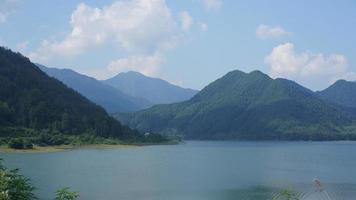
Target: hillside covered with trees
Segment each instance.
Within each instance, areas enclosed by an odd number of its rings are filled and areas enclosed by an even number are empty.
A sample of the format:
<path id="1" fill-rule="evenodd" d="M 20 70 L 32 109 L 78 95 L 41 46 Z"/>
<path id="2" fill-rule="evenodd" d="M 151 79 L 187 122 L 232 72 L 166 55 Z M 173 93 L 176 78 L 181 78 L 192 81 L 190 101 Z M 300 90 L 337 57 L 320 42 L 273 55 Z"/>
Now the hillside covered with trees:
<path id="1" fill-rule="evenodd" d="M 250 73 L 246 73 L 236 70 L 229 73 L 209 85 L 188 101 L 172 104 L 155 106 L 149 109 L 131 114 L 119 114 L 115 116 L 131 127 L 146 131 L 153 131 L 170 135 L 179 135 L 191 139 L 220 139 L 269 140 L 356 140 L 355 116 L 351 112 L 347 112 L 335 105 L 322 100 L 312 91 L 286 79 L 273 79 L 259 71 L 254 71 Z"/>
<path id="2" fill-rule="evenodd" d="M 326 101 L 337 104 L 341 106 L 343 106 L 351 108 L 356 108 L 356 82 L 353 81 L 339 80 L 327 88 L 321 91 L 316 92 L 316 93 L 320 98 L 325 100 Z"/>
<path id="3" fill-rule="evenodd" d="M 104 109 L 98 106 L 54 78 L 49 77 L 27 58 L 18 53 L 15 53 L 10 50 L 0 47 L 0 133 L 1 143 L 8 143 L 15 138 L 25 138 L 30 140 L 29 143 L 51 145 L 67 143 L 75 136 L 75 140 L 87 140 L 94 143 L 99 138 L 111 138 L 126 142 L 146 142 L 147 138 L 138 132 L 122 125 L 119 121 L 108 115 Z M 24 141 L 11 141 L 18 144 Z"/>

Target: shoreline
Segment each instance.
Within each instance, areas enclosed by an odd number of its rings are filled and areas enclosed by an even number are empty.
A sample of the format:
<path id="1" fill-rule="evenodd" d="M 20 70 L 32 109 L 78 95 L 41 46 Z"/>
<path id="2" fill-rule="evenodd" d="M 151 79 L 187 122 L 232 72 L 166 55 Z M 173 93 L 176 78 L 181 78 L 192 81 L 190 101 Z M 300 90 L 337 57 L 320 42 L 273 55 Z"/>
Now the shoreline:
<path id="1" fill-rule="evenodd" d="M 6 146 L 0 146 L 0 153 L 41 153 L 58 152 L 71 150 L 82 149 L 108 149 L 121 148 L 138 147 L 138 145 L 124 144 L 108 145 L 110 144 L 90 144 L 86 145 L 67 145 L 47 146 L 43 147 L 39 146 L 34 146 L 33 149 L 13 149 Z"/>
<path id="2" fill-rule="evenodd" d="M 57 152 L 73 150 L 82 149 L 110 149 L 123 148 L 142 147 L 146 146 L 165 145 L 175 145 L 180 144 L 180 142 L 170 141 L 172 142 L 158 143 L 143 143 L 121 144 L 95 144 L 73 145 L 65 145 L 47 146 L 43 147 L 35 145 L 32 149 L 16 149 L 10 148 L 7 146 L 0 146 L 0 153 L 42 153 Z"/>

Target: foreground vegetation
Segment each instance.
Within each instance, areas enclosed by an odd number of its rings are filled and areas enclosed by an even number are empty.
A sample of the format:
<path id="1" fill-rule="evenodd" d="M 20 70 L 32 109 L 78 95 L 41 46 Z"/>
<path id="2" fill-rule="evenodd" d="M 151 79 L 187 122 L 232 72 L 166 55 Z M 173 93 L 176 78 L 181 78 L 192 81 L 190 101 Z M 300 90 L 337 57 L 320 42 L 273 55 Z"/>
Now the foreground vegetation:
<path id="1" fill-rule="evenodd" d="M 19 169 L 14 169 L 10 170 L 6 168 L 3 164 L 2 159 L 0 159 L 0 200 L 36 200 L 38 199 L 34 193 L 36 188 L 31 184 L 30 179 L 26 177 L 19 173 Z M 76 192 L 70 191 L 68 187 L 61 189 L 57 190 L 55 196 L 55 200 L 76 200 L 80 195 Z"/>

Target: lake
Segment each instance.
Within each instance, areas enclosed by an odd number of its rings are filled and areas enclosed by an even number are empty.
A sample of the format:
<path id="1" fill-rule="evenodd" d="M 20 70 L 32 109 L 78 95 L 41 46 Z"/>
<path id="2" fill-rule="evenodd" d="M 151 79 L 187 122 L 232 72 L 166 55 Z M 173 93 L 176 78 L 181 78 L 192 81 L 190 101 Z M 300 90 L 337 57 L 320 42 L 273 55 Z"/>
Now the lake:
<path id="1" fill-rule="evenodd" d="M 73 190 L 80 191 L 81 199 L 86 200 L 201 200 L 268 199 L 273 191 L 279 188 L 290 188 L 303 193 L 302 199 L 328 199 L 326 192 L 317 192 L 312 182 L 316 178 L 322 181 L 330 199 L 353 199 L 356 195 L 356 142 L 227 142 L 189 141 L 184 144 L 106 149 L 79 149 L 60 152 L 40 153 L 1 153 L 0 157 L 5 158 L 5 163 L 9 168 L 19 167 L 24 175 L 29 177 L 38 189 L 37 193 L 41 199 L 53 199 L 53 194 L 56 189 L 69 185 Z"/>

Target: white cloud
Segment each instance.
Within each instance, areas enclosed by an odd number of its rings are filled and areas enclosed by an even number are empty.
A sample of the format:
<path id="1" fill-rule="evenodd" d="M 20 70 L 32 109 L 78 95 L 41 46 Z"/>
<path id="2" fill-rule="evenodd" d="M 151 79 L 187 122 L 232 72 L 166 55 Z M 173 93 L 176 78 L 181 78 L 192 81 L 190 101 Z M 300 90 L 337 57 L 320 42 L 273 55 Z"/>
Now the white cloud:
<path id="1" fill-rule="evenodd" d="M 72 57 L 83 53 L 88 50 L 106 45 L 113 45 L 122 49 L 130 53 L 151 54 L 162 49 L 173 47 L 177 41 L 177 37 L 176 22 L 173 18 L 170 10 L 167 6 L 164 0 L 131 0 L 129 1 L 117 1 L 110 5 L 102 8 L 91 7 L 83 3 L 78 5 L 76 9 L 72 14 L 70 22 L 72 28 L 70 33 L 61 41 L 54 41 L 44 40 L 39 48 L 33 52 L 29 54 L 30 58 L 37 62 L 46 62 L 57 57 Z"/>
<path id="2" fill-rule="evenodd" d="M 294 49 L 294 45 L 290 43 L 285 43 L 273 48 L 272 52 L 265 58 L 265 62 L 271 67 L 270 74 L 273 77 L 282 77 L 296 81 L 307 87 L 314 89 L 321 89 L 325 88 L 334 82 L 339 79 L 356 80 L 356 74 L 349 69 L 347 59 L 345 56 L 337 54 L 332 54 L 327 56 L 321 53 L 314 54 L 308 51 L 301 53 L 296 53 Z"/>
<path id="3" fill-rule="evenodd" d="M 193 18 L 191 17 L 187 11 L 184 11 L 180 13 L 181 27 L 183 31 L 189 31 L 194 22 L 193 23 Z"/>
<path id="4" fill-rule="evenodd" d="M 223 0 L 203 0 L 204 5 L 206 10 L 209 11 L 216 11 L 220 10 L 221 6 L 222 6 Z"/>
<path id="5" fill-rule="evenodd" d="M 160 65 L 164 62 L 164 59 L 159 54 L 155 54 L 151 56 L 133 56 L 126 58 L 121 58 L 111 62 L 108 66 L 107 69 L 111 72 L 116 73 L 128 71 L 132 70 L 141 72 L 142 73 L 149 76 L 156 75 L 159 73 L 159 69 Z"/>
<path id="6" fill-rule="evenodd" d="M 0 0 L 0 23 L 4 23 L 7 20 L 8 16 L 14 13 L 17 6 L 19 0 Z"/>
<path id="7" fill-rule="evenodd" d="M 278 38 L 284 36 L 286 36 L 292 34 L 288 32 L 281 27 L 279 26 L 272 26 L 261 24 L 261 26 L 260 24 L 256 30 L 256 34 L 258 38 L 263 39 L 274 38 Z"/>

